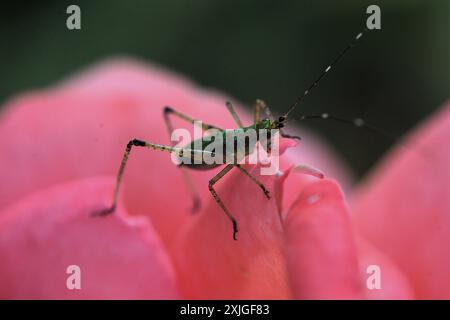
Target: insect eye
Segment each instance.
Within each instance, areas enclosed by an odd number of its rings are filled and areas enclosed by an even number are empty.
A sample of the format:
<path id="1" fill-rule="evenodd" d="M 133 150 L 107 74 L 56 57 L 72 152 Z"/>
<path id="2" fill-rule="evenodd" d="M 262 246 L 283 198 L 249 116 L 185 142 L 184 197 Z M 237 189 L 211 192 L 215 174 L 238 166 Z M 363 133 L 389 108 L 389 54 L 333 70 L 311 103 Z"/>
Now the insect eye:
<path id="1" fill-rule="evenodd" d="M 284 116 L 280 116 L 278 120 L 280 122 L 284 122 L 286 118 Z"/>

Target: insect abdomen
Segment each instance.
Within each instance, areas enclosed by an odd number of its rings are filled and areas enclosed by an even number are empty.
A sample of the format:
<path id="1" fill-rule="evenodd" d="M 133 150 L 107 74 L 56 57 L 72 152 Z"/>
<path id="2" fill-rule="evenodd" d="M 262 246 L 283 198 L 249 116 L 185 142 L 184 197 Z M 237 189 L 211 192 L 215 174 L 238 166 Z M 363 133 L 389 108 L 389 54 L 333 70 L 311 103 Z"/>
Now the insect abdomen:
<path id="1" fill-rule="evenodd" d="M 185 156 L 179 157 L 180 162 L 179 166 L 183 166 L 191 169 L 202 170 L 207 170 L 212 169 L 224 164 L 237 164 L 241 162 L 243 158 L 253 152 L 256 141 L 251 141 L 247 136 L 243 136 L 243 143 L 239 144 L 237 135 L 233 135 L 234 132 L 243 133 L 242 129 L 226 131 L 222 132 L 217 135 L 211 137 L 207 140 L 203 139 L 196 140 L 185 146 L 184 148 L 192 150 L 200 150 L 203 152 L 187 152 Z M 227 139 L 233 139 L 232 145 L 227 148 Z"/>

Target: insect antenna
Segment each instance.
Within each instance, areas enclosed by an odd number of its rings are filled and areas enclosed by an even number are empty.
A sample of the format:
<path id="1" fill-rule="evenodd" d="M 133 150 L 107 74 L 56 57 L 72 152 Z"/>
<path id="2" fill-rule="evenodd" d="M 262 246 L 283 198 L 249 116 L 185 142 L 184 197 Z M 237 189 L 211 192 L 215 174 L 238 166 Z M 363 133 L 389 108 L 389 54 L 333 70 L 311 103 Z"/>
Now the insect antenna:
<path id="1" fill-rule="evenodd" d="M 351 125 L 358 128 L 364 128 L 375 133 L 382 135 L 396 142 L 401 139 L 399 136 L 386 131 L 375 125 L 368 122 L 361 118 L 354 118 L 350 119 L 341 117 L 339 116 L 331 115 L 328 113 L 323 113 L 319 114 L 314 114 L 302 115 L 298 120 L 312 120 L 316 119 L 321 120 L 327 120 L 327 119 L 342 123 Z"/>
<path id="2" fill-rule="evenodd" d="M 430 156 L 431 153 L 422 146 L 418 147 L 419 146 L 418 142 L 413 140 L 410 136 L 407 140 L 403 139 L 403 135 L 397 135 L 389 132 L 371 123 L 366 122 L 363 118 L 355 118 L 349 119 L 327 113 L 322 113 L 320 114 L 313 114 L 303 115 L 299 118 L 293 120 L 301 120 L 299 121 L 308 120 L 331 120 L 342 123 L 346 124 L 351 125 L 357 128 L 363 128 L 367 130 L 383 136 L 389 139 L 400 147 L 401 147 L 410 152 L 412 152 L 422 160 L 425 165 L 433 170 L 433 166 L 428 165 L 434 160 Z"/>
<path id="3" fill-rule="evenodd" d="M 314 82 L 304 91 L 302 95 L 298 97 L 294 103 L 289 107 L 288 111 L 284 114 L 283 119 L 287 119 L 288 116 L 300 103 L 310 92 L 314 88 L 315 88 L 322 79 L 341 59 L 349 50 L 355 46 L 357 42 L 361 39 L 363 35 L 368 29 L 366 27 L 362 32 L 358 33 L 354 38 L 337 56 L 322 72 Z"/>

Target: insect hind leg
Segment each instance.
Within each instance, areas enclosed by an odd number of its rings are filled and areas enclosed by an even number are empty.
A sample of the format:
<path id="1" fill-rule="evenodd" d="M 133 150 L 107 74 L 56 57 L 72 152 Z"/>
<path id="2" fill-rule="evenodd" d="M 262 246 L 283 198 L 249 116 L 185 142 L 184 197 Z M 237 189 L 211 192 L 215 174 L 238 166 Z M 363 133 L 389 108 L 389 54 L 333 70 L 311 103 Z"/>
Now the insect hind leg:
<path id="1" fill-rule="evenodd" d="M 111 206 L 99 211 L 92 213 L 92 216 L 105 216 L 113 213 L 117 206 L 118 197 L 124 171 L 133 146 L 144 147 L 149 149 L 168 152 L 175 152 L 178 156 L 182 156 L 186 152 L 197 152 L 201 153 L 204 151 L 199 151 L 188 149 L 179 148 L 146 142 L 138 139 L 130 140 L 126 146 L 125 150 L 117 176 L 116 181 L 113 197 L 113 201 Z"/>
<path id="2" fill-rule="evenodd" d="M 193 204 L 190 212 L 195 213 L 199 211 L 201 207 L 201 200 L 192 178 L 189 172 L 183 167 L 179 167 L 182 171 L 183 175 L 186 185 L 191 194 Z M 169 115 L 171 114 L 183 120 L 192 124 L 196 125 L 197 123 L 195 119 L 183 113 L 177 111 L 170 106 L 166 106 L 163 110 L 163 115 L 167 130 L 170 137 L 174 129 L 171 121 Z M 211 129 L 224 130 L 215 126 L 208 124 L 202 123 L 202 129 L 205 130 Z"/>
<path id="3" fill-rule="evenodd" d="M 242 122 L 239 116 L 235 110 L 233 104 L 229 101 L 227 101 L 226 104 L 226 106 L 228 110 L 232 116 L 235 122 L 238 126 L 240 128 L 244 127 L 243 126 Z"/>
<path id="4" fill-rule="evenodd" d="M 111 206 L 99 211 L 92 214 L 92 216 L 105 216 L 113 213 L 115 210 L 117 206 L 117 201 L 120 187 L 125 167 L 129 157 L 131 150 L 134 145 L 141 145 L 142 143 L 137 142 L 140 141 L 135 139 L 130 141 L 129 141 L 125 149 L 125 150 L 121 163 L 118 174 L 116 179 L 116 183 L 113 197 L 113 201 Z"/>

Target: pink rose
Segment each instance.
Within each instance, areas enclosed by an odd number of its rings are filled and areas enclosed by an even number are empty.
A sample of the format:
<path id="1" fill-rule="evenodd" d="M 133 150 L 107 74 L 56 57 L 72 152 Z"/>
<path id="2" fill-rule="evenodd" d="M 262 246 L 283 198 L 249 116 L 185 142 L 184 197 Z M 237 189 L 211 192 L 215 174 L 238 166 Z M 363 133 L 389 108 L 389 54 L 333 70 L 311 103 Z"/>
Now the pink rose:
<path id="1" fill-rule="evenodd" d="M 239 223 L 238 241 L 233 241 L 231 224 L 208 192 L 208 181 L 218 171 L 192 172 L 193 178 L 202 198 L 202 210 L 196 214 L 190 214 L 191 198 L 183 182 L 182 172 L 171 163 L 170 154 L 140 149 L 133 149 L 125 173 L 119 206 L 115 214 L 104 218 L 91 218 L 90 213 L 110 205 L 116 174 L 126 143 L 133 138 L 170 145 L 162 115 L 162 106 L 169 105 L 206 122 L 230 128 L 235 126 L 224 105 L 226 96 L 201 90 L 186 80 L 156 68 L 125 60 L 116 60 L 102 64 L 51 89 L 27 94 L 10 101 L 2 110 L 0 118 L 0 279 L 0 298 L 87 299 L 172 299 L 339 298 L 450 298 L 449 200 L 447 196 L 450 152 L 445 146 L 450 130 L 450 109 L 445 110 L 427 123 L 413 138 L 415 151 L 399 147 L 362 187 L 351 191 L 349 175 L 334 155 L 321 146 L 317 139 L 302 131 L 303 143 L 287 149 L 281 157 L 282 176 L 258 176 L 272 193 L 272 200 L 265 199 L 260 189 L 237 169 L 217 184 L 217 191 Z M 306 163 L 323 170 L 328 178 L 323 180 L 293 172 L 292 165 Z M 366 284 L 368 265 L 380 266 L 381 274 L 381 289 L 370 290 Z M 79 265 L 81 289 L 69 290 L 66 284 L 70 265 Z M 351 214 L 342 190 L 334 180 L 338 181 L 351 199 Z M 239 114 L 249 123 L 252 116 L 238 108 Z M 258 175 L 258 166 L 246 166 L 253 174 Z M 284 150 L 289 146 L 289 141 L 282 141 Z M 190 127 L 179 120 L 177 126 Z"/>

